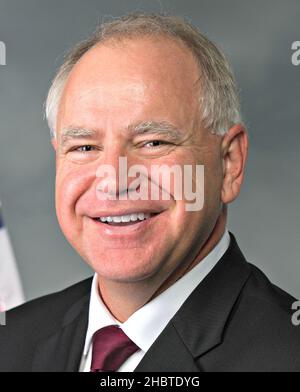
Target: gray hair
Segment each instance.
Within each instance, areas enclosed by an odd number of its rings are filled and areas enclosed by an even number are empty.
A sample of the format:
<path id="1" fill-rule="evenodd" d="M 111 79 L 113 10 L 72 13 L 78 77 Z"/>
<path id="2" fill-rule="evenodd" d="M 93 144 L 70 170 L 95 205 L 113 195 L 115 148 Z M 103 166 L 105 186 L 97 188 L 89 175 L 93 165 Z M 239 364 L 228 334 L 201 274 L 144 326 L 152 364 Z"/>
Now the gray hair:
<path id="1" fill-rule="evenodd" d="M 87 51 L 101 42 L 115 39 L 119 40 L 144 36 L 165 36 L 183 43 L 193 54 L 198 64 L 199 70 L 199 80 L 201 87 L 200 106 L 203 126 L 215 134 L 224 135 L 233 125 L 241 122 L 240 106 L 236 84 L 230 65 L 223 53 L 206 37 L 197 29 L 180 17 L 154 14 L 135 13 L 116 18 L 110 21 L 103 22 L 92 36 L 76 45 L 66 56 L 53 81 L 46 100 L 45 110 L 52 137 L 56 135 L 56 122 L 59 103 L 68 77 L 74 66 Z"/>

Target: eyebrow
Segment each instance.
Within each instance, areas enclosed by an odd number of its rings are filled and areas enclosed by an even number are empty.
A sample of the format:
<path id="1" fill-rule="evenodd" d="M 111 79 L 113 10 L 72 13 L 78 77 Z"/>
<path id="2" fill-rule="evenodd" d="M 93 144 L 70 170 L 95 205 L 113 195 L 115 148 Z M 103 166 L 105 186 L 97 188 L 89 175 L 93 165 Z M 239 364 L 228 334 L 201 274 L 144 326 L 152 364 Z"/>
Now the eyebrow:
<path id="1" fill-rule="evenodd" d="M 96 136 L 97 132 L 93 130 L 84 128 L 79 128 L 74 127 L 70 128 L 65 128 L 61 130 L 59 138 L 60 138 L 61 145 L 65 145 L 68 140 L 73 139 L 88 138 L 92 138 Z"/>
<path id="2" fill-rule="evenodd" d="M 183 138 L 183 133 L 174 125 L 167 121 L 144 121 L 139 123 L 138 123 L 127 126 L 126 129 L 130 136 L 148 135 L 152 134 L 165 137 L 175 142 Z M 96 137 L 98 132 L 95 130 L 85 128 L 75 127 L 71 127 L 69 128 L 63 128 L 60 133 L 59 139 L 62 146 L 64 145 L 71 139 L 93 138 Z"/>
<path id="3" fill-rule="evenodd" d="M 146 121 L 133 125 L 128 126 L 127 128 L 129 132 L 132 136 L 146 135 L 153 134 L 166 137 L 169 139 L 174 141 L 182 139 L 183 134 L 177 127 L 170 123 L 166 121 Z"/>

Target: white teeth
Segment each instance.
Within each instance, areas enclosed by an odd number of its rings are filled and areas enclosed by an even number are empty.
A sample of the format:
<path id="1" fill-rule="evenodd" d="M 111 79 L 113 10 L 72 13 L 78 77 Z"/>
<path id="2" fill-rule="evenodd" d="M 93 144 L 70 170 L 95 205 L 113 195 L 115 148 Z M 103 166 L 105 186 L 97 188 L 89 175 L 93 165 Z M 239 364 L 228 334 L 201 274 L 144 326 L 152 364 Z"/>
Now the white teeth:
<path id="1" fill-rule="evenodd" d="M 144 220 L 144 213 L 138 213 L 138 219 L 140 220 Z"/>
<path id="2" fill-rule="evenodd" d="M 140 220 L 141 221 L 149 218 L 152 215 L 149 213 L 135 213 L 126 215 L 118 216 L 110 216 L 97 218 L 102 222 L 106 222 L 110 223 L 111 222 L 118 223 L 122 222 L 127 223 L 127 222 Z"/>

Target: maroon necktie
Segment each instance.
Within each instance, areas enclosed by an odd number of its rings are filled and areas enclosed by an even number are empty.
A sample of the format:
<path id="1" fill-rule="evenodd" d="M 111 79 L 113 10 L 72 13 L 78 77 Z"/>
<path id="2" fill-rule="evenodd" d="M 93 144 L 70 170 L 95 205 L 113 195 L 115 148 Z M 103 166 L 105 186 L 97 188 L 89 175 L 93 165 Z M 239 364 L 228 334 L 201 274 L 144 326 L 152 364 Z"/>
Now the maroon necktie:
<path id="1" fill-rule="evenodd" d="M 122 329 L 115 325 L 111 325 L 100 329 L 94 333 L 93 338 L 92 361 L 91 368 L 91 372 L 117 371 L 129 356 L 136 352 L 140 348 L 134 343 L 128 337 L 122 330 Z"/>

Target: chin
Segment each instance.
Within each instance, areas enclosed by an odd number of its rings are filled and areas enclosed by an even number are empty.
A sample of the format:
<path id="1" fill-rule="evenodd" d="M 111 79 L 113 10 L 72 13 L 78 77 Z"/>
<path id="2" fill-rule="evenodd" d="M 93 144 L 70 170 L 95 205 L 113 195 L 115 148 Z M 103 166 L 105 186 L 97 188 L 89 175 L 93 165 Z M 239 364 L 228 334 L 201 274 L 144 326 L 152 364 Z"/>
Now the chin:
<path id="1" fill-rule="evenodd" d="M 145 254 L 145 250 L 141 249 L 141 251 L 136 252 L 132 252 L 132 250 L 127 250 L 127 252 L 121 249 L 111 250 L 108 258 L 107 253 L 101 257 L 96 256 L 96 257 L 89 255 L 88 259 L 88 263 L 97 274 L 104 279 L 115 281 L 117 282 L 130 283 L 138 282 L 149 278 L 157 273 L 162 262 L 153 257 L 147 257 Z"/>

